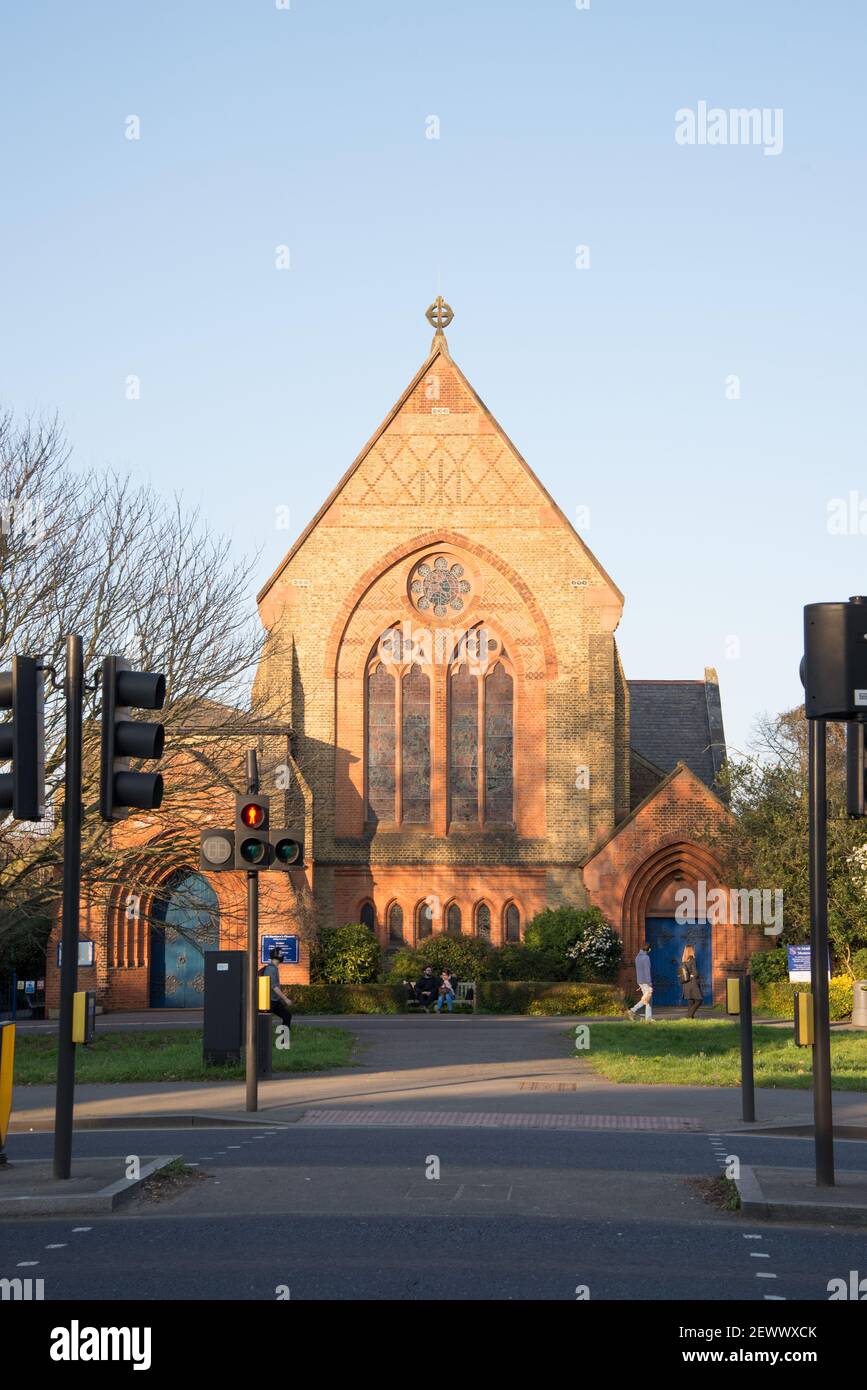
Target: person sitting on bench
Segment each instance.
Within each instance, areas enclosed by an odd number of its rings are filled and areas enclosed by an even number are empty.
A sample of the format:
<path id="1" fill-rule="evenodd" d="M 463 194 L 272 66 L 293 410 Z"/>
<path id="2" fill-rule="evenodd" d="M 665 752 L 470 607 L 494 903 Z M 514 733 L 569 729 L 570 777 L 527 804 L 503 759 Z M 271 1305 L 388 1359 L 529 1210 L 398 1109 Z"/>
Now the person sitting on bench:
<path id="1" fill-rule="evenodd" d="M 429 1012 L 430 1008 L 437 997 L 440 983 L 439 979 L 435 976 L 431 966 L 427 966 L 415 986 L 415 994 L 419 1005 L 425 1012 Z"/>

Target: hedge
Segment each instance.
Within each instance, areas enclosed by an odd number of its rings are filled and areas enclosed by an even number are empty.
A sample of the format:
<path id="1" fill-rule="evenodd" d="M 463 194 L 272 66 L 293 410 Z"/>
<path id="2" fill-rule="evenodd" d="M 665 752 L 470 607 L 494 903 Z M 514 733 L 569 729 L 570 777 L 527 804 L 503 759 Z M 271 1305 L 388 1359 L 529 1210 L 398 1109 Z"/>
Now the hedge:
<path id="1" fill-rule="evenodd" d="M 622 992 L 611 985 L 561 982 L 486 981 L 477 984 L 478 1006 L 481 1013 L 547 1015 L 607 1015 L 621 1013 L 624 1007 Z M 298 1014 L 401 1014 L 406 1012 L 406 990 L 402 985 L 376 984 L 349 985 L 316 983 L 309 985 L 288 984 L 284 988 L 293 1001 L 293 1010 Z"/>
<path id="2" fill-rule="evenodd" d="M 338 984 L 316 983 L 309 985 L 297 985 L 293 983 L 282 986 L 293 1002 L 293 1011 L 299 1014 L 398 1014 L 405 1012 L 406 990 L 402 985 L 375 984 Z"/>
<path id="3" fill-rule="evenodd" d="M 623 992 L 611 984 L 558 982 L 516 981 L 484 981 L 477 986 L 479 1007 L 484 1012 L 504 1014 L 528 1014 L 534 1016 L 565 1015 L 610 1015 L 622 1013 L 624 1007 Z"/>
<path id="4" fill-rule="evenodd" d="M 800 984 L 794 984 L 788 981 L 778 981 L 758 987 L 756 991 L 756 1008 L 775 1017 L 790 1018 L 794 1016 L 794 994 L 807 989 L 807 982 Z M 829 981 L 830 1018 L 836 1021 L 844 1019 L 851 1014 L 853 1007 L 853 980 L 847 976 L 835 976 Z"/>

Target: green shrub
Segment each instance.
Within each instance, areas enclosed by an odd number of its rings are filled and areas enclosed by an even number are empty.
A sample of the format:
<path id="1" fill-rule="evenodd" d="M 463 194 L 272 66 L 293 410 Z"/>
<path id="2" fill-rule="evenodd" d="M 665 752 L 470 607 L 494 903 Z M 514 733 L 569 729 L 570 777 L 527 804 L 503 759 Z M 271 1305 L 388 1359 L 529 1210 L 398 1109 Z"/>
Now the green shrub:
<path id="1" fill-rule="evenodd" d="M 480 1010 L 490 1013 L 544 1015 L 575 1014 L 611 1015 L 621 1013 L 624 1006 L 622 993 L 611 984 L 587 984 L 567 982 L 509 981 L 486 981 L 479 984 L 477 1004 Z"/>
<path id="2" fill-rule="evenodd" d="M 867 948 L 861 948 L 854 952 L 851 959 L 851 967 L 854 979 L 863 980 L 867 979 Z"/>
<path id="3" fill-rule="evenodd" d="M 417 954 L 407 946 L 387 955 L 384 964 L 385 972 L 383 977 L 385 981 L 392 983 L 399 983 L 404 980 L 415 981 L 421 972 L 421 968 Z"/>
<path id="4" fill-rule="evenodd" d="M 571 978 L 587 981 L 613 981 L 617 976 L 623 955 L 623 942 L 597 908 L 592 908 L 585 915 L 586 920 L 579 937 L 567 953 L 567 957 L 572 963 Z"/>
<path id="5" fill-rule="evenodd" d="M 750 960 L 750 974 L 758 986 L 762 986 L 788 980 L 787 952 L 785 947 L 778 947 L 770 950 L 760 951 L 752 954 Z"/>
<path id="6" fill-rule="evenodd" d="M 418 975 L 429 964 L 437 973 L 446 967 L 461 981 L 484 979 L 490 974 L 492 949 L 486 941 L 477 937 L 469 936 L 453 937 L 442 932 L 426 939 L 415 952 L 418 965 Z M 416 979 L 417 975 L 405 977 Z"/>
<path id="7" fill-rule="evenodd" d="M 492 965 L 490 978 L 508 981 L 557 981 L 565 978 L 566 968 L 563 962 L 558 962 L 552 951 L 513 943 L 505 945 L 492 953 Z"/>
<path id="8" fill-rule="evenodd" d="M 402 985 L 395 986 L 384 984 L 339 984 L 315 983 L 310 985 L 300 985 L 290 984 L 284 987 L 293 1002 L 293 1011 L 299 1014 L 398 1014 L 405 1011 L 406 992 Z"/>
<path id="9" fill-rule="evenodd" d="M 534 974 L 526 974 L 523 978 L 542 978 L 536 972 L 545 961 L 545 979 L 554 981 L 577 980 L 611 980 L 615 978 L 622 958 L 622 942 L 598 907 L 583 909 L 567 904 L 555 909 L 547 909 L 535 916 L 527 925 L 524 941 L 525 949 L 536 955 L 527 958 L 527 964 Z"/>
<path id="10" fill-rule="evenodd" d="M 566 953 L 582 933 L 586 924 L 585 919 L 587 914 L 576 906 L 565 904 L 557 908 L 544 910 L 536 915 L 526 926 L 523 944 L 530 949 L 552 952 L 565 963 Z"/>
<path id="11" fill-rule="evenodd" d="M 776 1017 L 789 1018 L 794 1016 L 794 993 L 808 989 L 807 982 L 793 984 L 786 980 L 773 982 L 758 988 L 756 1000 L 756 1009 Z M 829 983 L 830 1018 L 835 1021 L 842 1020 L 851 1014 L 853 1006 L 853 981 L 847 976 L 834 976 Z"/>
<path id="12" fill-rule="evenodd" d="M 372 982 L 376 979 L 379 970 L 381 950 L 373 932 L 363 924 L 348 924 L 340 927 L 327 929 L 323 932 L 315 970 L 317 980 L 332 984 L 362 984 Z"/>

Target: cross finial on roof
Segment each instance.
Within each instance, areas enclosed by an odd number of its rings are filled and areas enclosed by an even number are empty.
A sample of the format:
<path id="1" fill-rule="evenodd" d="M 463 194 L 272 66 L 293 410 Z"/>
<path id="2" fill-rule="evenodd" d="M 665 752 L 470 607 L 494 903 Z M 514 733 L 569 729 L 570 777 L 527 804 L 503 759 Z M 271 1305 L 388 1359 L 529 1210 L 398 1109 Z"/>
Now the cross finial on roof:
<path id="1" fill-rule="evenodd" d="M 437 335 L 442 335 L 443 331 L 451 322 L 453 318 L 453 311 L 440 295 L 428 308 L 426 312 L 426 317 L 431 325 L 435 328 Z"/>

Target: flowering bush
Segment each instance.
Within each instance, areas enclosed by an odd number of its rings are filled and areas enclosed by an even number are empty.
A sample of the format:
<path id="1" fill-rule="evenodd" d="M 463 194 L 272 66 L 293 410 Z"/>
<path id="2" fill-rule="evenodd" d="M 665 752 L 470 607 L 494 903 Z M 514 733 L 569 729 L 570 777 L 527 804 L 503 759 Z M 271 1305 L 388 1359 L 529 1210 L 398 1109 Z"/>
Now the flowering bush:
<path id="1" fill-rule="evenodd" d="M 623 955 L 622 940 L 596 909 L 592 909 L 598 916 L 587 921 L 581 934 L 566 954 L 579 968 L 580 978 L 613 979 L 616 975 Z M 587 918 L 591 918 L 591 913 L 586 913 Z"/>

